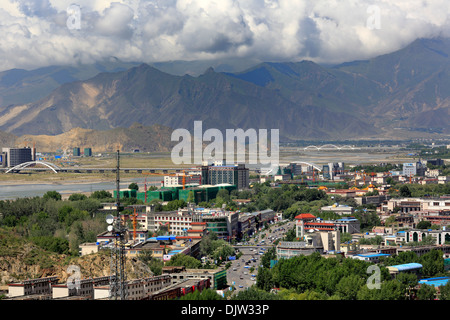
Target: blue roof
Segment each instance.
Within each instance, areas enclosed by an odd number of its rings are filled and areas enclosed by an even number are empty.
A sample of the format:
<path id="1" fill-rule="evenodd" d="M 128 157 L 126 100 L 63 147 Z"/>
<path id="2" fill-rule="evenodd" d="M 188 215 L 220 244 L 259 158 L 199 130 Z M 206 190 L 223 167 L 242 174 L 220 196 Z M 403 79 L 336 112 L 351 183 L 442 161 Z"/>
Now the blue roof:
<path id="1" fill-rule="evenodd" d="M 384 254 L 381 253 L 377 254 L 357 254 L 357 256 L 366 257 L 375 257 L 390 256 L 390 254 Z"/>
<path id="2" fill-rule="evenodd" d="M 424 267 L 420 264 L 418 263 L 408 263 L 406 264 L 397 265 L 391 266 L 388 267 L 397 268 L 398 270 L 399 271 L 403 271 L 415 269 L 421 268 Z"/>
<path id="3" fill-rule="evenodd" d="M 160 241 L 163 240 L 175 240 L 176 238 L 176 236 L 171 235 L 169 236 L 160 236 L 156 237 L 156 240 Z"/>
<path id="4" fill-rule="evenodd" d="M 433 278 L 423 279 L 419 281 L 419 284 L 425 284 L 437 287 L 446 285 L 447 283 L 450 279 L 450 277 L 436 277 L 438 278 Z"/>

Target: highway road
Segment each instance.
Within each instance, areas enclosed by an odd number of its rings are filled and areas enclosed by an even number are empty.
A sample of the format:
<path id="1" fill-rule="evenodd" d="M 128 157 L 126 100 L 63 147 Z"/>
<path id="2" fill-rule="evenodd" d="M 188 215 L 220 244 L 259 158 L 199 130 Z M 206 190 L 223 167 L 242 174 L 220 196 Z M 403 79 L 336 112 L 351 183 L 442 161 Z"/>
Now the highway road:
<path id="1" fill-rule="evenodd" d="M 234 285 L 237 291 L 244 290 L 256 283 L 256 278 L 259 265 L 260 267 L 262 254 L 266 252 L 269 248 L 273 247 L 273 241 L 269 239 L 271 238 L 275 240 L 283 237 L 286 232 L 293 228 L 295 221 L 291 221 L 286 224 L 281 225 L 277 224 L 272 224 L 268 230 L 260 231 L 250 238 L 249 242 L 245 244 L 233 246 L 243 254 L 239 259 L 231 261 L 231 265 L 227 272 L 228 285 Z M 254 271 L 250 271 L 253 266 Z M 263 244 L 260 240 L 264 240 Z"/>

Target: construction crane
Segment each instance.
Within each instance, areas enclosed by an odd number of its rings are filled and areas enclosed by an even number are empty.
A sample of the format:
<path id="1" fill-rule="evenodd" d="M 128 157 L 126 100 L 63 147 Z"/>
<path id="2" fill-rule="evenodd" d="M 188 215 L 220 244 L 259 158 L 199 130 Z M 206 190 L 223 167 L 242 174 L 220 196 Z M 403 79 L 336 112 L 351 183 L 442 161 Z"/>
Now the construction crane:
<path id="1" fill-rule="evenodd" d="M 134 208 L 134 213 L 132 217 L 133 227 L 133 239 L 135 242 L 136 238 L 136 233 L 137 219 L 137 215 L 136 208 Z"/>

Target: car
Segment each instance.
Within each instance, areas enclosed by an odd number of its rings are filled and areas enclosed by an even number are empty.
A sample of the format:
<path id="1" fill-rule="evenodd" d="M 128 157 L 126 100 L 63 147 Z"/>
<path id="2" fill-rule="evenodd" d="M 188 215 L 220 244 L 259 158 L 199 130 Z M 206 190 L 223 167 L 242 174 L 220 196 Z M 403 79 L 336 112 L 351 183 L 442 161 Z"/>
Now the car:
<path id="1" fill-rule="evenodd" d="M 243 288 L 243 285 L 239 285 L 239 288 Z"/>

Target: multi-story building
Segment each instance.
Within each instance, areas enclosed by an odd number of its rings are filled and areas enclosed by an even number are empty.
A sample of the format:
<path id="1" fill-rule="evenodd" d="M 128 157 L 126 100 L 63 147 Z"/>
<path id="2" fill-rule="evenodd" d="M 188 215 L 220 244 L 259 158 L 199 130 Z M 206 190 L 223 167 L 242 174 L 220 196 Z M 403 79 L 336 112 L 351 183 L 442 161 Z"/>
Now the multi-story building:
<path id="1" fill-rule="evenodd" d="M 85 157 L 89 157 L 92 156 L 92 149 L 87 147 L 88 148 L 84 148 L 84 155 Z"/>
<path id="2" fill-rule="evenodd" d="M 421 162 L 417 162 L 413 163 L 403 163 L 403 175 L 407 177 L 418 175 L 419 176 L 423 176 L 425 172 L 426 168 Z"/>
<path id="3" fill-rule="evenodd" d="M 238 236 L 238 222 L 239 214 L 238 212 L 234 212 L 222 210 L 212 210 L 208 211 L 198 212 L 193 214 L 193 220 L 197 222 L 205 222 L 207 231 L 216 233 L 219 238 L 229 240 Z"/>
<path id="4" fill-rule="evenodd" d="M 227 270 L 223 268 L 215 269 L 186 269 L 183 267 L 163 267 L 163 274 L 170 273 L 172 280 L 173 284 L 179 283 L 188 279 L 191 280 L 197 280 L 208 279 L 210 282 L 212 288 L 216 289 L 221 289 L 227 286 Z"/>
<path id="5" fill-rule="evenodd" d="M 329 163 L 323 166 L 323 178 L 329 180 L 327 179 L 334 180 L 336 176 L 341 175 L 345 173 L 345 166 L 343 162 L 340 162 L 336 163 Z"/>
<path id="6" fill-rule="evenodd" d="M 51 295 L 52 291 L 52 286 L 58 283 L 59 279 L 55 276 L 50 277 L 46 277 L 42 278 L 25 280 L 21 282 L 17 283 L 10 283 L 8 286 L 8 297 L 12 298 L 14 297 L 36 295 Z"/>
<path id="7" fill-rule="evenodd" d="M 183 177 L 184 179 L 184 184 L 193 186 L 194 185 L 200 185 L 202 181 L 201 176 L 200 174 L 187 174 L 185 175 L 181 173 L 176 173 L 178 174 L 164 176 L 164 187 L 173 187 L 182 186 L 183 184 Z"/>
<path id="8" fill-rule="evenodd" d="M 80 148 L 78 147 L 74 147 L 73 150 L 73 156 L 79 157 L 81 154 Z"/>
<path id="9" fill-rule="evenodd" d="M 296 235 L 299 239 L 303 237 L 309 232 L 334 231 L 338 231 L 344 233 L 348 233 L 352 234 L 360 232 L 360 223 L 358 219 L 354 218 L 345 218 L 334 220 L 324 220 L 317 218 L 313 215 L 308 213 L 303 213 L 305 214 L 300 214 L 295 217 L 296 221 Z"/>
<path id="10" fill-rule="evenodd" d="M 296 242 L 280 242 L 276 247 L 276 253 L 278 259 L 283 258 L 288 258 L 299 255 L 308 255 L 314 252 L 319 252 L 320 254 L 333 252 L 340 251 L 340 231 L 319 231 L 305 234 L 302 238 L 302 241 Z"/>
<path id="11" fill-rule="evenodd" d="M 203 185 L 204 184 L 216 185 L 221 184 L 228 184 L 235 185 L 238 190 L 245 189 L 249 188 L 249 169 L 243 164 L 236 165 L 222 165 L 202 166 L 200 169 L 202 176 L 201 180 Z"/>
<path id="12" fill-rule="evenodd" d="M 36 160 L 36 149 L 34 148 L 30 148 L 26 147 L 28 148 L 2 148 L 2 160 L 3 166 L 9 167 L 13 167 L 21 164 L 24 163 Z"/>
<path id="13" fill-rule="evenodd" d="M 170 275 L 159 275 L 161 276 L 147 277 L 149 278 L 136 279 L 130 280 L 126 282 L 127 300 L 145 300 L 150 299 L 153 294 L 162 290 L 172 285 L 172 280 Z M 99 285 L 94 287 L 94 300 L 107 300 L 109 297 L 110 289 L 110 285 Z"/>
<path id="14" fill-rule="evenodd" d="M 439 198 L 400 198 L 390 199 L 387 203 L 387 209 L 391 211 L 396 210 L 403 213 L 423 211 L 450 211 L 450 198 L 441 197 Z"/>
<path id="15" fill-rule="evenodd" d="M 65 298 L 75 296 L 80 296 L 87 297 L 93 300 L 94 296 L 94 287 L 97 286 L 109 285 L 111 277 L 109 276 L 105 276 L 103 277 L 92 278 L 86 279 L 79 279 L 78 282 L 72 283 L 56 284 L 52 285 L 52 298 L 54 299 Z"/>

